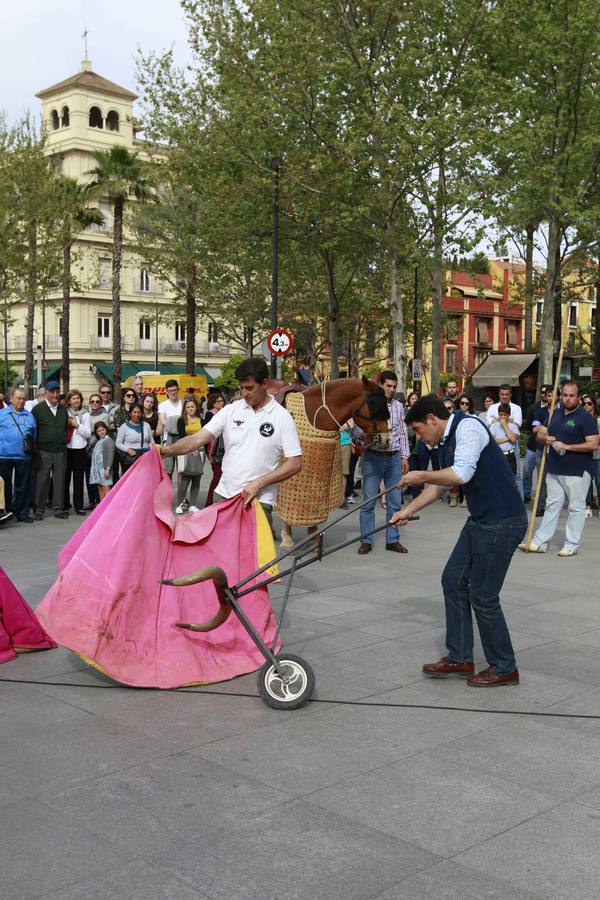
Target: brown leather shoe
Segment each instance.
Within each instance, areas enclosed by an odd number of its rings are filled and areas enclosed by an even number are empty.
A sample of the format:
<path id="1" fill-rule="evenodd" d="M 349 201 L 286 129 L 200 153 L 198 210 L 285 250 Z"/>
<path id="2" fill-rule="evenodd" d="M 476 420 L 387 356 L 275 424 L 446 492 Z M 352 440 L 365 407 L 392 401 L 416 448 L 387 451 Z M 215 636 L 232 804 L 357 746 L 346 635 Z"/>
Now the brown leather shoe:
<path id="1" fill-rule="evenodd" d="M 517 668 L 513 672 L 503 675 L 497 675 L 490 666 L 488 668 L 469 678 L 467 684 L 474 687 L 487 687 L 507 685 L 519 685 L 519 672 Z"/>
<path id="2" fill-rule="evenodd" d="M 423 673 L 431 677 L 446 677 L 450 675 L 457 675 L 463 677 L 473 676 L 475 671 L 474 665 L 473 661 L 459 662 L 452 662 L 447 657 L 443 657 L 435 663 L 424 664 L 422 669 Z"/>
<path id="3" fill-rule="evenodd" d="M 364 543 L 360 543 L 357 551 L 359 555 L 365 555 L 371 552 L 372 548 L 371 544 Z"/>
<path id="4" fill-rule="evenodd" d="M 386 543 L 386 550 L 390 551 L 404 554 L 408 553 L 408 549 L 404 546 L 398 541 L 391 543 Z"/>

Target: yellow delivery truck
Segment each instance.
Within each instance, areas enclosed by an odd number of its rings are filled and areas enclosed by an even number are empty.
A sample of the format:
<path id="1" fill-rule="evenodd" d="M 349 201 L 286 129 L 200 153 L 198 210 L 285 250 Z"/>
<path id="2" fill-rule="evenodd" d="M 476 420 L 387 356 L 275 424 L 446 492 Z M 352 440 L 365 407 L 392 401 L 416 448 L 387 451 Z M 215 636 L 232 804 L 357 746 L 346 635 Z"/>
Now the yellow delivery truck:
<path id="1" fill-rule="evenodd" d="M 188 388 L 193 387 L 194 391 L 196 397 L 207 396 L 209 391 L 206 376 L 202 375 L 191 376 L 186 374 L 164 374 L 154 371 L 141 371 L 136 374 L 142 376 L 144 383 L 144 393 L 155 393 L 159 402 L 167 399 L 165 385 L 168 380 L 174 379 L 178 382 L 181 396 L 185 395 Z M 122 387 L 132 387 L 134 376 L 131 376 L 123 383 Z"/>

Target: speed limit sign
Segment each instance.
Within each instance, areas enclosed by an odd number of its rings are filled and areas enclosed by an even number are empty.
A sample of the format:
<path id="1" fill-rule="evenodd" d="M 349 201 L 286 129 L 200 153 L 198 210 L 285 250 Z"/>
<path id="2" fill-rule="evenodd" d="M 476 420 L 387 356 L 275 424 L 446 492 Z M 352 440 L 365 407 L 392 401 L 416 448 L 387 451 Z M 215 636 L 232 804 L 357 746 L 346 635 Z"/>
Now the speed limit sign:
<path id="1" fill-rule="evenodd" d="M 291 334 L 287 331 L 283 329 L 278 329 L 271 332 L 267 338 L 267 346 L 270 352 L 275 356 L 285 356 L 292 350 L 293 344 L 293 339 Z"/>

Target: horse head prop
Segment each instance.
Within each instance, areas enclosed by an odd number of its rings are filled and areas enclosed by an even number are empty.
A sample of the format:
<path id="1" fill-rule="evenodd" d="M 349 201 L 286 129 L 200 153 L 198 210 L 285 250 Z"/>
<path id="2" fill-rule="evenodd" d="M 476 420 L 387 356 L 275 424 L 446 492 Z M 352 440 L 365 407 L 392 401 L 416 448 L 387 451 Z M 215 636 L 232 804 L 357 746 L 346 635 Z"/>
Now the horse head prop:
<path id="1" fill-rule="evenodd" d="M 365 433 L 364 447 L 375 446 L 379 449 L 385 449 L 390 445 L 391 435 L 388 406 L 382 387 L 364 376 L 360 379 L 337 379 L 312 386 L 303 392 L 307 417 L 314 427 L 325 430 L 340 429 L 350 418 Z"/>
<path id="2" fill-rule="evenodd" d="M 382 450 L 391 447 L 391 425 L 388 404 L 383 390 L 379 385 L 363 376 L 362 381 L 366 391 L 366 397 L 362 405 L 352 416 L 355 424 L 359 426 L 366 435 L 364 442 L 364 447 L 372 447 Z"/>

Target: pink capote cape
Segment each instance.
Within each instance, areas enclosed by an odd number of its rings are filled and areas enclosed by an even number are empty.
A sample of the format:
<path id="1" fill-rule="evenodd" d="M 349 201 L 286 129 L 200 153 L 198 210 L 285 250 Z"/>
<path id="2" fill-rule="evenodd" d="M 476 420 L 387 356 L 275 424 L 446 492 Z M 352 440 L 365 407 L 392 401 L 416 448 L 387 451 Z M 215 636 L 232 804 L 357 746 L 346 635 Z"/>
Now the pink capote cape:
<path id="1" fill-rule="evenodd" d="M 174 622 L 202 622 L 212 617 L 219 606 L 212 581 L 185 587 L 160 585 L 160 579 L 179 577 L 207 565 L 219 565 L 227 574 L 229 584 L 235 584 L 275 556 L 273 543 L 262 508 L 257 502 L 245 509 L 240 496 L 180 518 L 172 513 L 172 486 L 157 452 L 151 451 L 134 464 L 69 541 L 58 556 L 59 576 L 36 612 L 55 641 L 78 654 L 117 681 L 132 686 L 166 688 L 225 680 L 257 669 L 266 661 L 233 613 L 226 622 L 208 634 L 173 628 Z M 266 588 L 261 588 L 243 598 L 239 603 L 262 638 L 270 645 L 275 632 L 275 621 Z"/>
<path id="2" fill-rule="evenodd" d="M 0 664 L 16 658 L 17 652 L 22 652 L 52 649 L 57 646 L 41 626 L 36 617 L 4 570 L 0 566 Z"/>

